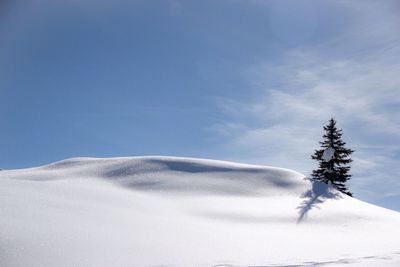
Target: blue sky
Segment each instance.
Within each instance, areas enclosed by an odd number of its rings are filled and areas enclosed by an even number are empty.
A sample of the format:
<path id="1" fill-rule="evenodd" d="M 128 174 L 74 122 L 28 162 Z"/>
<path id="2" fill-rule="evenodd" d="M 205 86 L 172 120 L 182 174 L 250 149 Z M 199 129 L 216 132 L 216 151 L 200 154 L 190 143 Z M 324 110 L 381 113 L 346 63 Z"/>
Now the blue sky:
<path id="1" fill-rule="evenodd" d="M 165 0 L 161 1 L 93 0 L 17 0 L 0 2 L 0 123 L 0 164 L 2 168 L 19 168 L 40 165 L 70 157 L 81 156 L 103 157 L 145 155 L 169 155 L 213 158 L 286 167 L 308 174 L 317 165 L 309 158 L 321 138 L 323 125 L 333 116 L 344 131 L 344 138 L 350 148 L 355 149 L 350 187 L 358 198 L 400 211 L 400 145 L 400 4 L 396 1 L 239 1 L 201 1 Z"/>

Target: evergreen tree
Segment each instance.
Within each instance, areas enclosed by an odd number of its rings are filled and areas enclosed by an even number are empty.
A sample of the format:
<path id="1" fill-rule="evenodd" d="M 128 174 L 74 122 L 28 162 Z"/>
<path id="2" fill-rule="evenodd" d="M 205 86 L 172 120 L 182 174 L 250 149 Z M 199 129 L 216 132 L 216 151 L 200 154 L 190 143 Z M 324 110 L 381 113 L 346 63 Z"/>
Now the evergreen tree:
<path id="1" fill-rule="evenodd" d="M 340 191 L 352 197 L 352 193 L 348 191 L 345 184 L 352 176 L 349 174 L 350 168 L 349 164 L 353 161 L 348 156 L 355 151 L 344 147 L 346 143 L 342 141 L 342 129 L 338 130 L 336 126 L 336 121 L 331 117 L 327 126 L 324 126 L 325 133 L 323 136 L 323 141 L 319 142 L 322 148 L 315 151 L 311 158 L 319 162 L 319 167 L 313 171 L 311 176 L 315 180 L 323 182 L 327 184 L 329 182 Z"/>

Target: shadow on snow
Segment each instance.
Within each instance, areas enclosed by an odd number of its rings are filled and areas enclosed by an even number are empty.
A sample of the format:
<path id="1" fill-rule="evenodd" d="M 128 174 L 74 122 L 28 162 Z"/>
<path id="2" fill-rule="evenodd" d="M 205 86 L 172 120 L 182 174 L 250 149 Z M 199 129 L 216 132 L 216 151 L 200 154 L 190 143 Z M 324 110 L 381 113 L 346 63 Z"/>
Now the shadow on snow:
<path id="1" fill-rule="evenodd" d="M 311 179 L 307 179 L 312 183 L 312 188 L 304 193 L 304 194 L 300 197 L 304 199 L 300 205 L 296 208 L 299 210 L 299 217 L 296 223 L 301 223 L 305 219 L 307 215 L 311 210 L 315 208 L 319 208 L 327 199 L 334 199 L 342 197 L 339 191 L 335 190 L 330 186 L 324 183 L 316 181 L 312 181 Z"/>

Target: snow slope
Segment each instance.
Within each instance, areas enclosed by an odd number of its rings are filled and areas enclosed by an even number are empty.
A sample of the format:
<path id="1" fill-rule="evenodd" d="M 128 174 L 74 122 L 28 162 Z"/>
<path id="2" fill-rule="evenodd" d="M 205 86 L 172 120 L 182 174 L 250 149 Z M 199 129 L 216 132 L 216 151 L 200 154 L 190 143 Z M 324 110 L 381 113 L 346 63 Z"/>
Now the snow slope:
<path id="1" fill-rule="evenodd" d="M 0 267 L 35 266 L 305 266 L 400 266 L 400 214 L 349 197 L 323 184 L 312 183 L 299 173 L 285 169 L 200 159 L 167 157 L 133 157 L 108 159 L 86 158 L 73 158 L 36 168 L 0 171 Z"/>

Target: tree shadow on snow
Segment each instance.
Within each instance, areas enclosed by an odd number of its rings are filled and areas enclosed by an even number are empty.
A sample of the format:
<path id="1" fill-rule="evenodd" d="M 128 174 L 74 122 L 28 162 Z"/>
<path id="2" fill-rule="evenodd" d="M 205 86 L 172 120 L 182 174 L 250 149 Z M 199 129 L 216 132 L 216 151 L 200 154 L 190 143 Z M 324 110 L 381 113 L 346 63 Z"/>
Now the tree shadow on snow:
<path id="1" fill-rule="evenodd" d="M 300 197 L 304 199 L 300 205 L 296 208 L 299 210 L 299 217 L 296 223 L 301 223 L 305 219 L 307 215 L 312 209 L 317 208 L 319 209 L 322 204 L 328 199 L 336 199 L 342 197 L 339 191 L 324 183 L 307 179 L 312 183 L 312 188 L 304 193 L 304 194 Z"/>

